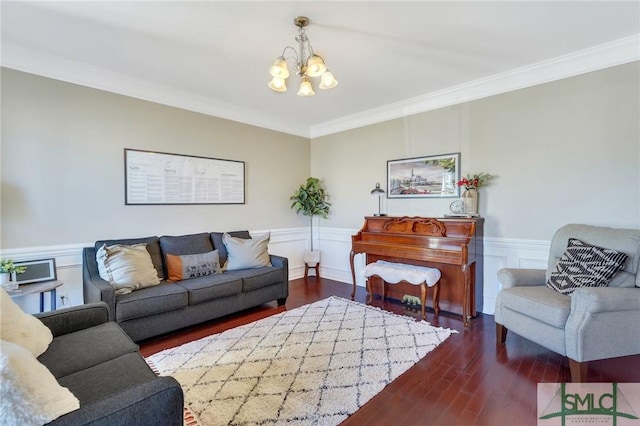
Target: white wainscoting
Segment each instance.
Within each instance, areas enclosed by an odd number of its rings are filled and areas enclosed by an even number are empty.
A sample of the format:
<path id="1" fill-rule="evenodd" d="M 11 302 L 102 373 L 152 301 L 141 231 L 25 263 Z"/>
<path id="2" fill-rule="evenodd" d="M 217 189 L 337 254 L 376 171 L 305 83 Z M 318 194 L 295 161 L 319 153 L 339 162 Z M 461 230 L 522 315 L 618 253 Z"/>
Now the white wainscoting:
<path id="1" fill-rule="evenodd" d="M 545 241 L 484 237 L 484 282 L 482 312 L 493 315 L 496 296 L 500 288 L 496 276 L 498 270 L 505 267 L 546 269 L 550 241 Z M 92 246 L 92 242 L 67 245 L 0 250 L 0 257 L 13 259 L 17 261 L 55 258 L 58 277 L 64 283 L 57 291 L 59 308 L 61 295 L 65 295 L 70 306 L 83 304 L 82 281 L 82 247 Z M 314 227 L 314 245 L 322 251 L 320 275 L 326 278 L 347 283 L 352 282 L 349 258 L 351 247 L 351 236 L 357 233 L 358 229 Z M 290 279 L 303 278 L 304 272 L 303 250 L 310 248 L 309 229 L 305 227 L 285 229 L 251 231 L 252 235 L 271 231 L 269 249 L 270 253 L 288 257 Z M 36 294 L 14 299 L 26 312 L 33 313 L 39 311 L 39 299 Z M 358 273 L 364 268 L 364 256 L 358 255 L 355 259 L 357 285 L 364 286 L 364 281 Z M 49 309 L 49 298 L 45 296 L 45 310 Z"/>
<path id="2" fill-rule="evenodd" d="M 507 267 L 520 268 L 533 268 L 546 269 L 550 242 L 546 241 L 498 238 L 484 238 L 484 284 L 482 302 L 482 313 L 494 314 L 496 296 L 500 288 L 497 278 L 497 270 Z M 357 233 L 358 229 L 319 228 L 317 246 L 322 250 L 321 276 L 331 279 L 348 283 L 352 282 L 349 260 L 349 256 L 351 248 L 351 236 Z M 364 286 L 364 281 L 359 273 L 364 267 L 364 256 L 356 256 L 355 263 L 357 285 Z"/>
<path id="3" fill-rule="evenodd" d="M 10 258 L 16 261 L 54 258 L 56 262 L 57 278 L 63 282 L 62 286 L 57 289 L 57 308 L 61 307 L 60 295 L 65 295 L 69 306 L 80 305 L 84 303 L 82 287 L 82 247 L 92 246 L 94 243 L 79 243 L 67 245 L 39 247 L 30 247 L 15 249 L 8 249 L 0 251 L 0 258 Z M 290 279 L 301 278 L 304 274 L 304 264 L 302 256 L 303 251 L 309 248 L 309 228 L 294 228 L 292 229 L 266 230 L 251 231 L 252 234 L 260 234 L 266 232 L 272 232 L 269 247 L 270 253 L 287 257 L 289 261 Z M 39 312 L 39 295 L 29 295 L 13 299 L 25 312 L 34 313 Z M 49 295 L 45 294 L 44 311 L 50 310 Z"/>

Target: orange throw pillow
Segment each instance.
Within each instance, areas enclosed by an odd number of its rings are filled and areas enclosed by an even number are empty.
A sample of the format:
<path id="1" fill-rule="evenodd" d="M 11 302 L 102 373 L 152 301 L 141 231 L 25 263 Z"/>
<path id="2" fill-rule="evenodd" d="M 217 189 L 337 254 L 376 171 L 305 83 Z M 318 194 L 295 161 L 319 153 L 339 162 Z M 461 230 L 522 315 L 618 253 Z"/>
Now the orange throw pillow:
<path id="1" fill-rule="evenodd" d="M 207 253 L 188 255 L 178 255 L 166 254 L 166 260 L 168 276 L 168 281 L 172 282 L 201 277 L 215 274 L 222 273 L 219 261 L 219 256 L 218 249 Z"/>

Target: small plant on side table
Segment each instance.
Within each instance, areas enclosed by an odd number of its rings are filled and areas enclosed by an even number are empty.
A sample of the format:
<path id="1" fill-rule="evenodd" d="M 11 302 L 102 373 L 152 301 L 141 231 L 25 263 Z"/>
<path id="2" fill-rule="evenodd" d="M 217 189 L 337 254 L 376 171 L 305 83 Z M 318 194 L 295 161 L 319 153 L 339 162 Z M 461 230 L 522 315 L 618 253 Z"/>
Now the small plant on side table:
<path id="1" fill-rule="evenodd" d="M 13 290 L 15 286 L 6 285 L 9 283 L 11 274 L 20 274 L 26 271 L 26 267 L 22 266 L 15 266 L 13 259 L 0 259 L 0 285 L 8 289 Z"/>

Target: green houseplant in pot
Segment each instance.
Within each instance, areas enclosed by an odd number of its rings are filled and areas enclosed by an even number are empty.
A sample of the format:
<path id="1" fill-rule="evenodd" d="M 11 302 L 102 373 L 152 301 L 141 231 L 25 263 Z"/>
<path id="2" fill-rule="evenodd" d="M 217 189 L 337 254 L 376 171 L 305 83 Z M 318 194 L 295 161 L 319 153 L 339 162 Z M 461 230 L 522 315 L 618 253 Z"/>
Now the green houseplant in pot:
<path id="1" fill-rule="evenodd" d="M 0 285 L 9 290 L 13 290 L 18 286 L 12 286 L 10 282 L 10 274 L 19 274 L 25 272 L 26 267 L 22 266 L 15 266 L 13 259 L 0 259 Z"/>
<path id="2" fill-rule="evenodd" d="M 326 201 L 326 195 L 325 190 L 321 187 L 319 179 L 312 177 L 308 177 L 305 184 L 302 184 L 290 198 L 293 202 L 291 208 L 304 215 L 310 217 L 310 232 L 311 250 L 304 253 L 304 261 L 309 266 L 314 267 L 320 262 L 320 251 L 314 250 L 313 241 L 313 216 L 319 216 L 326 219 L 328 216 L 331 204 Z"/>

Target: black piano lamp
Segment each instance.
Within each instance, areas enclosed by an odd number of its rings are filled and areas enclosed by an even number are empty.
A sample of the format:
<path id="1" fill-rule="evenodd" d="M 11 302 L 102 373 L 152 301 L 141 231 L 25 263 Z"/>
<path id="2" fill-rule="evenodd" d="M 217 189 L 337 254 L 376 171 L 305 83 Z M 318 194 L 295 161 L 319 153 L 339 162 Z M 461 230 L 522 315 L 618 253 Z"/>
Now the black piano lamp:
<path id="1" fill-rule="evenodd" d="M 378 214 L 374 214 L 374 216 L 385 216 L 387 215 L 382 213 L 382 197 L 384 196 L 385 192 L 380 186 L 380 182 L 377 182 L 375 188 L 371 191 L 371 195 L 374 196 L 378 197 L 379 205 L 379 209 Z"/>

